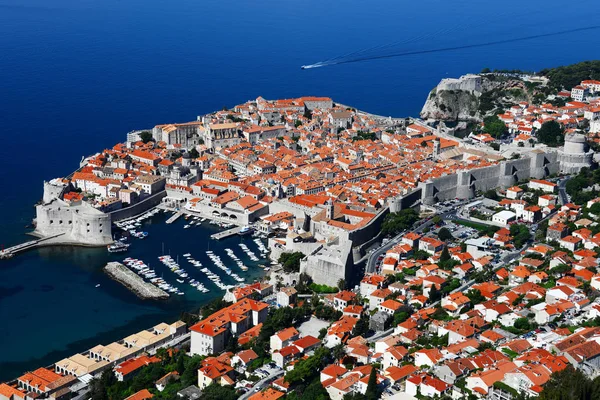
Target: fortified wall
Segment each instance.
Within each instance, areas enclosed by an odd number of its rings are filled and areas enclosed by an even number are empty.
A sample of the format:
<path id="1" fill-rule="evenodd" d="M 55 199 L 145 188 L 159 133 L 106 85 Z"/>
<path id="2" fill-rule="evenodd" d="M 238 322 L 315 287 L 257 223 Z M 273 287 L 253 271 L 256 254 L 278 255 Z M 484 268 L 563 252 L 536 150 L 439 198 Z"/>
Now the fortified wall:
<path id="1" fill-rule="evenodd" d="M 579 172 L 582 167 L 591 167 L 593 152 L 589 152 L 583 136 L 577 134 L 567 136 L 564 148 L 556 150 L 534 150 L 525 158 L 503 161 L 496 165 L 476 169 L 459 171 L 455 174 L 449 175 L 419 183 L 422 192 L 421 197 L 423 204 L 432 205 L 438 202 L 456 198 L 467 199 L 475 196 L 476 191 L 485 191 L 499 187 L 506 188 L 513 186 L 520 181 L 531 179 L 542 179 L 550 175 L 560 173 L 570 174 Z"/>

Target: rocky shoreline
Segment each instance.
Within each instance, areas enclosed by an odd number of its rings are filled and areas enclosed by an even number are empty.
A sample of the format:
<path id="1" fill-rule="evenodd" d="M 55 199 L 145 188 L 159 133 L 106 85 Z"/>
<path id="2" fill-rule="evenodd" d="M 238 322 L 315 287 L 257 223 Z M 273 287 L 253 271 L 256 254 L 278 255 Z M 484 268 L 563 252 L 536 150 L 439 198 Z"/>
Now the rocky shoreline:
<path id="1" fill-rule="evenodd" d="M 163 300 L 169 298 L 169 294 L 157 287 L 145 281 L 123 264 L 116 262 L 110 262 L 102 269 L 106 274 L 114 280 L 120 283 L 126 287 L 138 297 L 142 299 Z"/>

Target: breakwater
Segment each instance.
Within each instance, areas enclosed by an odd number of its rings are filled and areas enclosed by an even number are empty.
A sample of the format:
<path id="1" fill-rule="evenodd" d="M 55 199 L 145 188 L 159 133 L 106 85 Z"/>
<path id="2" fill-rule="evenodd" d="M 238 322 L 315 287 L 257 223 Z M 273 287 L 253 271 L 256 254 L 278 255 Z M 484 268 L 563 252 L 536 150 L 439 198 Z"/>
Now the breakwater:
<path id="1" fill-rule="evenodd" d="M 123 285 L 133 292 L 137 296 L 142 299 L 166 299 L 170 296 L 165 291 L 145 281 L 124 265 L 117 262 L 109 262 L 103 269 L 110 277 Z"/>

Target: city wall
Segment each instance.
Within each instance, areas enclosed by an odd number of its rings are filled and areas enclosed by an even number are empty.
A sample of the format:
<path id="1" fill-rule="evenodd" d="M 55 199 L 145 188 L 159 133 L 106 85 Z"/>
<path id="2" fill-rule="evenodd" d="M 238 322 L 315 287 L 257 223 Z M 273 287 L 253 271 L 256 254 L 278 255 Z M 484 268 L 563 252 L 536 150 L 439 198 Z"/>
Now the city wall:
<path id="1" fill-rule="evenodd" d="M 135 217 L 142 214 L 152 208 L 160 204 L 163 198 L 166 197 L 166 191 L 162 191 L 155 194 L 151 195 L 138 203 L 131 206 L 113 211 L 108 213 L 113 223 L 123 220 Z"/>
<path id="2" fill-rule="evenodd" d="M 485 191 L 499 187 L 507 188 L 514 185 L 518 182 L 529 179 L 541 179 L 561 171 L 561 165 L 556 152 L 533 151 L 529 158 L 523 158 L 512 160 L 508 160 L 492 166 L 458 172 L 454 174 L 419 183 L 422 192 L 421 197 L 424 204 L 431 205 L 437 202 L 455 198 L 466 199 L 473 197 L 477 191 Z"/>

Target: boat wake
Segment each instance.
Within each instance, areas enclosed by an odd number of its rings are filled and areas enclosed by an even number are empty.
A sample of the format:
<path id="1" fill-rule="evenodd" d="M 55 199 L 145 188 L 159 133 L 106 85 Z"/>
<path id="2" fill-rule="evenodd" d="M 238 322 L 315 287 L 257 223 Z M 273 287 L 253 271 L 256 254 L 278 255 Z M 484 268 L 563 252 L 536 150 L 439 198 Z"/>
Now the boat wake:
<path id="1" fill-rule="evenodd" d="M 453 46 L 405 51 L 396 48 L 395 46 L 404 45 L 425 39 L 428 35 L 409 39 L 403 42 L 397 42 L 358 51 L 313 64 L 303 65 L 301 69 L 310 69 L 329 66 L 383 59 L 433 53 L 448 52 L 466 49 L 479 48 L 532 40 L 536 39 L 552 37 L 575 33 L 600 29 L 600 25 L 589 26 L 526 36 L 483 42 Z"/>

